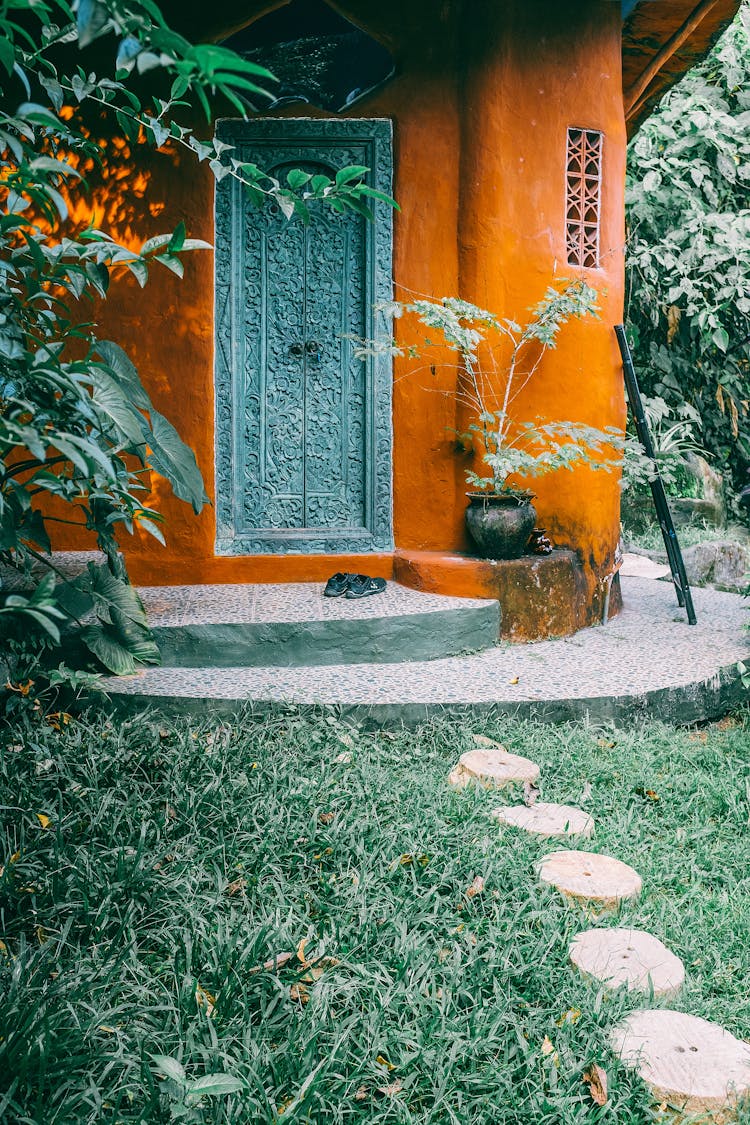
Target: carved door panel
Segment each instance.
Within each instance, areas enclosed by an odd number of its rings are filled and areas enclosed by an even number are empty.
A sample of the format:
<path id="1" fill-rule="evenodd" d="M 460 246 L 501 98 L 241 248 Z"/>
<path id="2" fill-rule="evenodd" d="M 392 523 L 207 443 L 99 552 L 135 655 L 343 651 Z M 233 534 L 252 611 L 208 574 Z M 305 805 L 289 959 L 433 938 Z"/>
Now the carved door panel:
<path id="1" fill-rule="evenodd" d="M 244 197 L 236 182 L 223 180 L 217 190 L 217 483 L 218 551 L 225 553 L 354 552 L 386 549 L 391 546 L 390 455 L 390 374 L 385 363 L 355 359 L 351 337 L 369 337 L 385 329 L 372 304 L 389 295 L 390 217 L 382 206 L 374 224 L 353 213 L 342 214 L 316 204 L 309 225 L 285 219 L 275 204 L 256 209 Z M 349 164 L 368 166 L 374 187 L 390 181 L 390 127 L 386 122 L 289 120 L 222 124 L 221 138 L 237 146 L 239 159 L 257 164 L 283 181 L 291 167 L 334 177 L 336 168 Z"/>

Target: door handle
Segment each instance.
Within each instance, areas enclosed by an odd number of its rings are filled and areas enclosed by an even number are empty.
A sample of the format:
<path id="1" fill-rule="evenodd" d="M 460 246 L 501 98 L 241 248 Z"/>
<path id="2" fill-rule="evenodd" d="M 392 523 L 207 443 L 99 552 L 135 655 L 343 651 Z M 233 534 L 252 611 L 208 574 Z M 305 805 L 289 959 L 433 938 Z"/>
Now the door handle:
<path id="1" fill-rule="evenodd" d="M 308 341 L 305 345 L 305 350 L 309 356 L 314 356 L 319 359 L 321 350 L 321 345 L 315 341 Z"/>
<path id="2" fill-rule="evenodd" d="M 289 351 L 290 355 L 297 357 L 301 357 L 304 353 L 304 349 L 302 343 L 295 343 L 290 346 Z"/>

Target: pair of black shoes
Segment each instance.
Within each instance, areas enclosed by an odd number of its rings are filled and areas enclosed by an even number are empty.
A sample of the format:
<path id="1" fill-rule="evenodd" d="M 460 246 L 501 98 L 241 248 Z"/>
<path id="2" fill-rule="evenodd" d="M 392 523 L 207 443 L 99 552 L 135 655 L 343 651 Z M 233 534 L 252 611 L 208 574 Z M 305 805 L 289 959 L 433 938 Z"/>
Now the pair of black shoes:
<path id="1" fill-rule="evenodd" d="M 351 600 L 374 595 L 383 592 L 386 587 L 386 581 L 382 578 L 358 574 L 338 572 L 330 577 L 324 589 L 324 596 L 331 598 L 343 596 Z"/>

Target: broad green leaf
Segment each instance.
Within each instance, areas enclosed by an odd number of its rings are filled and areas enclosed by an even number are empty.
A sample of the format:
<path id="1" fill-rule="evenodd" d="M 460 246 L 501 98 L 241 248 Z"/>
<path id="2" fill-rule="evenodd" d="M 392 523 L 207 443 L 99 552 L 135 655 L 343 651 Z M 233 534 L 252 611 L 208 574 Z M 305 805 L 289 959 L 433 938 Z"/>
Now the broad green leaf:
<path id="1" fill-rule="evenodd" d="M 177 1059 L 169 1056 L 159 1055 L 150 1055 L 154 1069 L 160 1074 L 181 1085 L 186 1084 L 186 1074 L 184 1069 Z"/>
<path id="2" fill-rule="evenodd" d="M 150 453 L 149 462 L 153 469 L 168 480 L 172 487 L 174 493 L 178 498 L 190 503 L 197 515 L 209 500 L 205 490 L 202 477 L 193 452 L 182 440 L 172 424 L 154 409 L 151 414 L 151 435 L 149 439 Z"/>
<path id="3" fill-rule="evenodd" d="M 227 1073 L 214 1073 L 205 1075 L 189 1083 L 188 1088 L 189 1095 L 225 1095 L 237 1092 L 245 1088 L 245 1082 Z"/>
<path id="4" fill-rule="evenodd" d="M 348 184 L 355 180 L 359 180 L 369 172 L 368 167 L 352 165 L 343 168 L 336 172 L 335 181 L 337 186 Z"/>
<path id="5" fill-rule="evenodd" d="M 129 444 L 136 446 L 145 443 L 148 430 L 145 418 L 132 403 L 121 383 L 120 384 L 101 367 L 93 364 L 90 369 L 90 375 L 92 386 L 92 398 L 98 409 L 106 415 L 115 425 L 122 435 L 122 439 L 117 441 L 117 445 Z"/>

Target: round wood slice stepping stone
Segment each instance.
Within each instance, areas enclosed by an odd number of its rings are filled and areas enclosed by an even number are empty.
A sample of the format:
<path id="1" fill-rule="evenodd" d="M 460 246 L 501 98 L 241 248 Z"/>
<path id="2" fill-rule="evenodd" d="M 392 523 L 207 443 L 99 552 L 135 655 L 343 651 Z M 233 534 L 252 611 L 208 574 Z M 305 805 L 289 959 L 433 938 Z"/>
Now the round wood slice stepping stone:
<path id="1" fill-rule="evenodd" d="M 519 828 L 533 834 L 545 837 L 592 836 L 594 822 L 591 816 L 582 810 L 572 806 L 540 802 L 530 806 L 522 805 L 496 808 L 491 815 L 503 824 Z"/>
<path id="2" fill-rule="evenodd" d="M 570 960 L 583 974 L 594 978 L 613 988 L 625 986 L 630 990 L 651 991 L 656 996 L 674 996 L 684 983 L 685 973 L 682 961 L 656 937 L 644 931 L 624 928 L 607 929 L 599 928 L 580 933 L 574 939 L 569 950 Z"/>
<path id="3" fill-rule="evenodd" d="M 639 1075 L 652 1089 L 657 1099 L 678 1107 L 688 1113 L 707 1114 L 701 1120 L 724 1122 L 732 1119 L 737 1099 L 750 1093 L 750 1045 L 737 1039 L 720 1026 L 698 1017 L 668 1010 L 645 1010 L 631 1013 L 611 1035 L 615 1052 L 625 1064 L 634 1067 Z"/>
<path id="4" fill-rule="evenodd" d="M 609 856 L 578 851 L 559 851 L 542 858 L 538 870 L 541 881 L 555 887 L 569 897 L 593 903 L 602 908 L 612 908 L 625 899 L 636 898 L 641 891 L 642 879 L 631 866 Z"/>
<path id="5" fill-rule="evenodd" d="M 510 753 L 501 746 L 478 747 L 462 754 L 457 765 L 449 774 L 449 782 L 455 786 L 464 786 L 472 782 L 480 782 L 492 787 L 501 788 L 512 783 L 534 782 L 540 775 L 540 767 L 530 760 Z"/>

